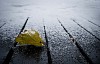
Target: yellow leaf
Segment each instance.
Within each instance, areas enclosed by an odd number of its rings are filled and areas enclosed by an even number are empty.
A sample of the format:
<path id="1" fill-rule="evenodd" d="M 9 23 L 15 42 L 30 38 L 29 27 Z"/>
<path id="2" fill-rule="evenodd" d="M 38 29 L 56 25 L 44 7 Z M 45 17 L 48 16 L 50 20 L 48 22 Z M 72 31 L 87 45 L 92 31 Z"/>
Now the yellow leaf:
<path id="1" fill-rule="evenodd" d="M 25 31 L 17 36 L 15 40 L 17 42 L 20 44 L 27 44 L 37 46 L 44 46 L 44 43 L 38 32 L 34 30 L 25 30 Z"/>

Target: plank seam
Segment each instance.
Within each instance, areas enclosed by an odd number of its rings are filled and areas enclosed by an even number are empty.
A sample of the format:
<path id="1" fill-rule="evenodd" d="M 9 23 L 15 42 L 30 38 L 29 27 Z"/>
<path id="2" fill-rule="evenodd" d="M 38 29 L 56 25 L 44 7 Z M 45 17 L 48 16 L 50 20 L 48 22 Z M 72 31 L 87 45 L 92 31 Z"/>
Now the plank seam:
<path id="1" fill-rule="evenodd" d="M 74 22 L 79 26 L 89 33 L 93 36 L 100 41 L 100 38 L 99 38 L 89 31 L 78 23 L 73 19 L 72 18 L 73 22 Z"/>
<path id="2" fill-rule="evenodd" d="M 46 43 L 47 52 L 48 60 L 48 64 L 52 64 L 52 60 L 49 47 L 48 46 L 48 38 L 46 32 L 45 25 L 42 27 L 44 27 L 44 31 Z"/>
<path id="3" fill-rule="evenodd" d="M 11 47 L 3 63 L 1 64 L 9 64 L 10 61 L 14 52 L 13 47 Z M 30 17 L 28 17 L 25 22 L 19 34 L 23 31 L 29 18 Z M 14 44 L 14 47 L 16 47 L 17 43 L 16 41 Z"/>
<path id="4" fill-rule="evenodd" d="M 69 36 L 72 40 L 73 44 L 74 42 L 75 44 L 83 56 L 89 64 L 93 64 L 93 62 L 92 61 L 82 48 L 77 42 L 74 38 L 68 31 L 60 21 L 57 17 L 58 22 L 61 24 L 61 25 L 65 31 Z"/>
<path id="5" fill-rule="evenodd" d="M 5 23 L 1 26 L 0 27 L 1 28 L 7 23 Z"/>
<path id="6" fill-rule="evenodd" d="M 81 16 L 83 18 L 89 22 L 99 27 L 100 27 L 99 25 L 93 22 L 92 21 L 85 18 Z"/>

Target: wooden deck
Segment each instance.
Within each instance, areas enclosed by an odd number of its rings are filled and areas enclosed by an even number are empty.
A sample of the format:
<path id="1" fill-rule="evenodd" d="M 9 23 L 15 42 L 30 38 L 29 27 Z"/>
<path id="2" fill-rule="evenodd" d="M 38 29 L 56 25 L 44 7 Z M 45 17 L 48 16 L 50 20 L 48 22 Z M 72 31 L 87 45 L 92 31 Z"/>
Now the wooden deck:
<path id="1" fill-rule="evenodd" d="M 82 20 L 77 20 L 73 18 L 69 19 L 71 18 L 59 17 L 61 18 L 50 18 L 42 20 L 41 21 L 35 20 L 31 17 L 30 18 L 26 18 L 25 20 L 19 20 L 24 22 L 16 24 L 17 21 L 13 22 L 1 22 L 0 27 L 0 46 L 0 63 L 3 64 L 100 64 L 99 59 L 100 61 L 100 39 L 99 35 L 98 35 L 88 29 L 90 29 L 90 27 L 87 26 L 89 25 L 82 24 Z M 20 46 L 14 41 L 15 37 L 16 36 L 22 32 L 23 30 L 33 28 L 38 31 L 44 40 L 46 45 L 46 46 L 42 48 L 38 48 L 30 45 L 28 46 Z M 91 27 L 93 26 L 100 28 L 99 24 L 97 24 L 91 21 L 86 21 L 86 24 L 90 24 Z M 96 32 L 100 32 L 99 30 Z"/>
<path id="2" fill-rule="evenodd" d="M 100 64 L 100 0 L 0 0 L 0 64 Z M 35 47 L 31 45 L 25 45 L 21 46 L 16 43 L 15 41 L 15 37 L 22 32 L 27 29 L 32 29 L 30 28 L 34 29 L 39 32 L 45 43 L 45 46 L 41 48 L 42 47 Z"/>

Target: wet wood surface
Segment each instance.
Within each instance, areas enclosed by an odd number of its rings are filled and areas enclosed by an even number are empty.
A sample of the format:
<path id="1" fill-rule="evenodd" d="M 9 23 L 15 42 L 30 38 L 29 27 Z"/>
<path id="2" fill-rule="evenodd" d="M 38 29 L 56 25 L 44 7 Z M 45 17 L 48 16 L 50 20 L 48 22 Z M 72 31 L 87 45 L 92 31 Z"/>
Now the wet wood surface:
<path id="1" fill-rule="evenodd" d="M 37 2 L 37 0 L 34 5 L 34 1 L 29 0 L 31 1 L 25 1 L 23 4 L 23 1 L 17 3 L 13 1 L 13 5 L 10 1 L 5 3 L 2 1 L 0 1 L 4 3 L 1 5 L 5 7 L 6 8 L 1 8 L 0 11 L 0 54 L 0 64 L 100 64 L 100 24 L 98 16 L 99 16 L 99 13 L 97 13 L 99 10 L 99 2 L 98 0 L 92 1 L 78 1 L 80 0 L 73 1 L 75 0 L 67 1 L 55 1 L 53 2 L 52 0 L 48 3 L 43 0 L 43 2 L 41 1 Z M 45 41 L 45 46 L 43 47 L 37 47 L 30 45 L 20 45 L 15 42 L 15 38 L 22 32 L 28 29 L 33 29 L 39 32 L 39 33 L 43 39 L 44 43 Z M 25 4 L 25 3 L 29 3 L 30 4 Z M 76 3 L 80 3 L 79 5 Z M 92 12 L 95 11 L 95 13 Z"/>
<path id="2" fill-rule="evenodd" d="M 33 18 L 29 18 L 29 19 L 26 25 L 24 26 L 24 25 L 24 22 L 21 26 L 22 28 L 23 26 L 25 27 L 23 28 L 24 30 L 35 27 L 33 28 L 38 31 L 45 42 L 45 46 L 46 44 L 47 46 L 46 41 L 47 43 L 46 39 L 47 37 L 48 41 L 48 45 L 49 51 L 50 56 L 48 55 L 47 48 L 46 46 L 42 47 L 36 47 L 29 45 L 25 45 L 21 46 L 17 44 L 14 48 L 14 37 L 16 34 L 16 37 L 21 30 L 21 29 L 19 26 L 19 29 L 14 28 L 15 25 L 11 25 L 10 24 L 8 28 L 7 25 L 6 23 L 4 26 L 4 22 L 1 26 L 2 26 L 0 29 L 2 29 L 1 34 L 2 32 L 1 36 L 2 38 L 0 39 L 2 44 L 1 43 L 1 48 L 0 48 L 2 53 L 1 54 L 0 56 L 2 58 L 0 59 L 2 63 L 5 62 L 12 64 L 34 64 L 32 63 L 39 64 L 56 64 L 54 63 L 63 64 L 67 64 L 65 63 L 74 64 L 86 64 L 91 63 L 95 64 L 99 63 L 100 56 L 99 58 L 100 53 L 99 51 L 100 49 L 99 44 L 100 46 L 100 41 L 92 35 L 93 33 L 92 34 L 85 30 L 77 24 L 73 20 L 68 18 L 67 21 L 68 21 L 69 24 L 64 23 L 66 20 L 61 20 L 64 18 L 58 18 L 60 19 L 54 18 L 48 18 L 44 20 L 39 21 L 39 19 L 34 20 Z M 13 47 L 13 55 L 11 57 L 10 61 L 4 60 L 6 59 L 10 59 L 8 58 L 10 57 L 6 58 L 8 53 L 9 52 L 11 47 Z M 49 57 L 51 57 L 50 62 L 49 59 L 48 61 Z M 9 28 L 11 26 L 12 26 L 12 29 Z M 46 34 L 44 32 L 46 29 Z M 14 31 L 10 33 L 9 31 Z M 38 21 L 39 22 L 34 22 L 34 21 Z M 44 31 L 44 26 L 45 26 L 45 30 Z M 48 22 L 45 20 L 49 20 Z M 16 33 L 13 35 L 11 34 Z M 77 43 L 77 44 L 75 43 L 76 41 Z M 60 20 L 60 24 L 59 22 Z M 45 38 L 45 34 L 46 36 Z M 77 45 L 78 43 L 78 47 Z M 55 22 L 52 22 L 53 21 Z"/>

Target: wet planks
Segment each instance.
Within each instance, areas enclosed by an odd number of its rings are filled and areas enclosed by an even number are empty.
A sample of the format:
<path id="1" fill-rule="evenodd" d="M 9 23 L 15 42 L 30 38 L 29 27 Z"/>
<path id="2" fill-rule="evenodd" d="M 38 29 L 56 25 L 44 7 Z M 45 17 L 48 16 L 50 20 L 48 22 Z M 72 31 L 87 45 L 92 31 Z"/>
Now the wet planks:
<path id="1" fill-rule="evenodd" d="M 14 37 L 18 34 L 23 24 L 24 20 L 23 21 L 21 17 L 19 18 L 18 16 L 17 18 L 5 19 L 1 19 L 0 22 L 0 28 L 1 26 L 0 31 L 0 63 L 2 64 L 6 57 L 10 49 L 13 45 L 14 41 Z M 17 19 L 21 19 L 19 20 L 20 24 L 15 24 L 17 23 Z M 24 17 L 23 19 L 25 19 Z M 12 21 L 13 21 L 13 22 L 12 23 Z"/>
<path id="2" fill-rule="evenodd" d="M 63 26 L 60 24 L 56 18 L 45 18 L 44 21 L 41 17 L 41 19 L 39 19 L 35 17 L 34 16 L 35 20 L 33 18 L 29 18 L 28 22 L 23 30 L 32 28 L 38 31 L 43 39 L 44 39 L 46 45 L 48 42 L 48 49 L 46 46 L 42 48 L 37 48 L 33 46 L 17 46 L 13 48 L 14 52 L 12 57 L 9 63 L 12 64 L 56 64 L 54 63 L 59 64 L 88 64 L 88 63 L 99 64 L 100 62 L 99 63 L 100 56 L 99 58 L 100 53 L 100 49 L 99 44 L 100 46 L 100 41 L 92 35 L 85 30 L 79 26 L 74 22 L 72 21 L 74 20 L 69 19 L 63 20 L 61 19 L 66 19 L 64 18 L 60 18 L 59 21 L 61 20 L 61 24 L 62 22 Z M 9 52 L 10 47 L 14 46 L 13 45 L 13 42 L 10 42 L 9 46 L 8 44 L 9 49 L 5 52 L 0 55 L 3 56 L 4 59 L 2 60 L 6 60 L 5 59 L 3 55 L 4 53 L 6 57 L 8 50 Z M 79 47 L 75 44 L 76 40 L 77 42 L 79 46 Z M 1 49 L 5 49 L 8 47 L 4 47 Z M 45 29 L 44 31 L 44 27 L 45 25 Z M 65 29 L 63 27 L 64 25 Z M 17 32 L 16 32 L 17 34 L 19 33 Z M 68 32 L 65 31 L 67 30 Z M 3 27 L 2 29 L 4 29 Z M 46 29 L 46 33 L 45 31 Z M 72 39 L 71 37 L 72 35 Z M 12 41 L 11 39 L 10 41 Z M 6 42 L 8 42 L 7 40 Z M 10 45 L 11 43 L 12 45 Z M 49 53 L 48 51 L 49 49 Z M 0 59 L 1 60 L 3 59 Z M 48 60 L 49 59 L 51 60 Z"/>
<path id="3" fill-rule="evenodd" d="M 14 53 L 10 62 L 10 64 L 46 64 L 48 63 L 47 59 L 48 61 L 47 56 L 47 51 L 46 47 L 40 48 L 42 47 L 37 48 L 39 47 L 35 47 L 30 45 L 28 46 L 18 46 L 14 49 Z M 40 21 L 35 18 L 35 20 L 31 18 L 29 18 L 29 19 L 26 26 L 25 26 L 24 30 L 29 29 L 34 29 L 40 33 L 42 38 L 43 36 L 44 38 L 43 26 L 40 26 L 43 24 L 39 22 L 41 24 L 37 24 L 39 23 L 35 21 Z M 45 39 L 44 40 L 45 42 Z"/>

